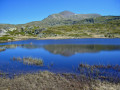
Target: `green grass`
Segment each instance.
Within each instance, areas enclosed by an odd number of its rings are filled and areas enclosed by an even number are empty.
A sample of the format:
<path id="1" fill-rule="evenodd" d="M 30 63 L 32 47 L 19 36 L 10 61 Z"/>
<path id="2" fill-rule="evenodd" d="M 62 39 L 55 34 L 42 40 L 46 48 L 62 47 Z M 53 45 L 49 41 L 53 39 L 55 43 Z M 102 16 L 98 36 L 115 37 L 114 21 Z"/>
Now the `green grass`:
<path id="1" fill-rule="evenodd" d="M 13 37 L 3 36 L 4 37 L 0 37 L 0 41 L 7 41 L 9 39 L 14 40 Z"/>
<path id="2" fill-rule="evenodd" d="M 11 35 L 20 35 L 18 34 L 22 35 L 25 35 L 25 32 L 20 31 L 16 30 L 12 31 L 8 31 L 7 33 Z"/>

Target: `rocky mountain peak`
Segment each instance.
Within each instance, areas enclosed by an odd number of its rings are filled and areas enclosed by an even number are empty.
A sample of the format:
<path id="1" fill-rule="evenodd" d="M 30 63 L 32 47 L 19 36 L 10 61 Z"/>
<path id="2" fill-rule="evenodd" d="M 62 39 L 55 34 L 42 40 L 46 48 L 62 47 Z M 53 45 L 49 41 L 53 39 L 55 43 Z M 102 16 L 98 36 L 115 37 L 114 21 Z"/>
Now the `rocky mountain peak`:
<path id="1" fill-rule="evenodd" d="M 65 17 L 69 17 L 70 16 L 75 15 L 75 13 L 68 11 L 62 11 L 64 12 L 60 12 L 59 14 Z"/>

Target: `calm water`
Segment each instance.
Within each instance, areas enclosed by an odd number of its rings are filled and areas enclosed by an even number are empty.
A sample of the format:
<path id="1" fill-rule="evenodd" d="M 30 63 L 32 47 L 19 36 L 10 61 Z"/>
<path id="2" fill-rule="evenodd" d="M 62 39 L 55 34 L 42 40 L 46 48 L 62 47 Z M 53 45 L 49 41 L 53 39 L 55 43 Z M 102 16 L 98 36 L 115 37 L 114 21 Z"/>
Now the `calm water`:
<path id="1" fill-rule="evenodd" d="M 54 72 L 60 72 L 77 73 L 76 70 L 76 69 L 80 63 L 91 64 L 89 65 L 98 64 L 103 64 L 105 65 L 110 64 L 114 65 L 119 64 L 120 66 L 120 39 L 68 39 L 64 40 L 27 40 L 12 42 L 4 43 L 0 43 L 0 48 L 6 48 L 6 50 L 0 52 L 0 71 L 2 72 L 6 72 L 10 74 L 16 73 L 27 72 L 32 72 L 40 70 L 48 70 Z M 16 61 L 14 61 L 10 58 L 17 57 L 27 57 L 29 56 L 43 59 L 44 63 L 44 67 L 32 65 L 24 65 L 23 63 Z M 53 64 L 53 66 L 50 65 Z"/>

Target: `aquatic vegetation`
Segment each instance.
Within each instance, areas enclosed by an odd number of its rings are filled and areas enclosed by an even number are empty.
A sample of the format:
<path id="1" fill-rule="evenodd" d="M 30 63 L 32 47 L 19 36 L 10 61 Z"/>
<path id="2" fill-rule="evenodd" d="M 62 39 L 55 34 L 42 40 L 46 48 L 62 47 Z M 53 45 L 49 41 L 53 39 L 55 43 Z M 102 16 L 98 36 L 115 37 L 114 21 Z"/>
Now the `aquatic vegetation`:
<path id="1" fill-rule="evenodd" d="M 39 58 L 26 57 L 20 58 L 22 57 L 16 57 L 18 58 L 14 57 L 11 59 L 14 61 L 19 61 L 23 63 L 24 64 L 30 65 L 34 65 L 43 66 L 43 60 Z"/>
<path id="2" fill-rule="evenodd" d="M 3 75 L 5 74 L 0 72 L 0 76 Z"/>
<path id="3" fill-rule="evenodd" d="M 110 81 L 111 82 L 120 83 L 120 65 L 101 65 L 103 64 L 99 65 L 95 65 L 83 64 L 79 64 L 78 68 L 77 68 L 81 75 L 84 75 L 90 78 L 98 79 Z"/>
<path id="4" fill-rule="evenodd" d="M 54 63 L 52 62 L 51 61 L 50 66 L 53 67 Z"/>
<path id="5" fill-rule="evenodd" d="M 4 48 L 0 48 L 0 52 L 3 51 L 7 50 Z"/>
<path id="6" fill-rule="evenodd" d="M 110 64 L 106 65 L 93 65 L 83 64 L 79 64 L 80 67 L 84 68 L 97 69 L 112 69 L 118 71 L 120 71 L 120 65 L 108 65 Z"/>
<path id="7" fill-rule="evenodd" d="M 4 77 L 5 76 L 9 74 L 7 73 L 5 73 L 0 71 L 0 77 Z"/>

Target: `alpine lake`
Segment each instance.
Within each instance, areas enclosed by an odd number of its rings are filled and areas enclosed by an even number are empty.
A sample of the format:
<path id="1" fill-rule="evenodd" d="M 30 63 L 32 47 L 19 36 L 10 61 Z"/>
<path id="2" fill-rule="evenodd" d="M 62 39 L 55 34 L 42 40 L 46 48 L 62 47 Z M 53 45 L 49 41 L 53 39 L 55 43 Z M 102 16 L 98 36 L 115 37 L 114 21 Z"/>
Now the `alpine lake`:
<path id="1" fill-rule="evenodd" d="M 90 73 L 91 68 L 92 70 L 92 75 L 95 76 L 95 73 L 93 72 L 100 72 L 96 74 L 99 74 L 105 76 L 114 76 L 115 78 L 118 77 L 119 79 L 120 75 L 120 39 L 117 38 L 113 39 L 91 39 L 87 38 L 89 39 L 70 39 L 50 40 L 37 40 L 33 39 L 18 41 L 2 43 L 0 43 L 0 72 L 4 72 L 5 73 L 9 76 L 11 77 L 14 75 L 20 74 L 23 73 L 33 73 L 39 71 L 48 71 L 56 73 L 71 73 L 78 74 L 83 73 L 86 75 L 88 75 L 87 69 Z M 42 61 L 42 65 L 29 63 L 25 62 L 21 59 L 27 59 L 29 58 L 35 58 L 36 60 L 40 60 Z"/>

